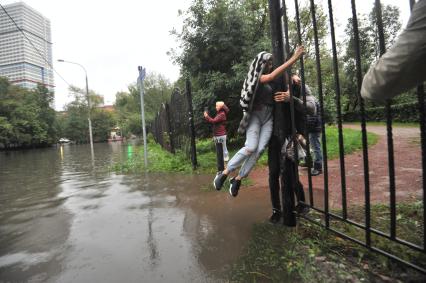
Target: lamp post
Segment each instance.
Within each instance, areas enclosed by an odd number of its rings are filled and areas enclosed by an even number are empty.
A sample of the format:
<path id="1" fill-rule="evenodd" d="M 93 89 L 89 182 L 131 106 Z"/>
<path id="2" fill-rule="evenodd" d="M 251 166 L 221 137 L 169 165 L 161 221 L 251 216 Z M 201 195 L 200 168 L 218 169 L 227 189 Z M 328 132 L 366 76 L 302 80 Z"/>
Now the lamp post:
<path id="1" fill-rule="evenodd" d="M 146 75 L 146 69 L 141 66 L 138 66 L 139 75 L 138 77 L 138 81 L 140 85 L 140 89 L 141 109 L 142 129 L 143 133 L 144 151 L 144 160 L 145 168 L 147 168 L 147 149 L 146 130 L 145 123 L 144 104 L 143 84 L 144 79 Z"/>
<path id="2" fill-rule="evenodd" d="M 89 130 L 90 142 L 92 158 L 93 158 L 94 154 L 93 141 L 92 129 L 91 118 L 91 105 L 89 93 L 88 83 L 88 79 L 87 72 L 84 66 L 78 63 L 64 60 L 62 59 L 58 59 L 58 62 L 61 62 L 73 64 L 80 66 L 84 71 L 85 73 L 86 89 L 86 93 L 88 104 L 88 120 Z"/>

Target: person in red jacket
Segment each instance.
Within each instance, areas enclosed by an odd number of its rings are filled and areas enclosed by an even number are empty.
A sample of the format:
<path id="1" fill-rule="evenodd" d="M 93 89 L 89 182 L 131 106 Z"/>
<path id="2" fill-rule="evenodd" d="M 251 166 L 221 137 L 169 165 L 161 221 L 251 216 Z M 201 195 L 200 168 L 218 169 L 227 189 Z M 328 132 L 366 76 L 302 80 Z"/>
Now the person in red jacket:
<path id="1" fill-rule="evenodd" d="M 213 131 L 214 139 L 215 143 L 221 142 L 223 147 L 223 151 L 224 161 L 228 161 L 229 160 L 229 156 L 228 151 L 226 145 L 226 119 L 227 121 L 226 115 L 229 111 L 229 108 L 225 105 L 223 101 L 220 101 L 216 102 L 216 116 L 213 118 L 209 116 L 207 111 L 204 112 L 204 116 L 207 121 L 212 124 L 213 124 Z"/>

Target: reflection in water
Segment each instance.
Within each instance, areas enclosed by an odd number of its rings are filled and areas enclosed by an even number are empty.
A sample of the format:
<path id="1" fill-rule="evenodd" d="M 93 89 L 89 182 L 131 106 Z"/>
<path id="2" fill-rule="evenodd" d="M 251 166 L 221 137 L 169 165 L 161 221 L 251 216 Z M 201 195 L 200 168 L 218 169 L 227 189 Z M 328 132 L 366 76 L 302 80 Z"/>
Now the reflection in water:
<path id="1" fill-rule="evenodd" d="M 63 145 L 61 144 L 59 148 L 60 148 L 60 153 L 61 161 L 62 161 L 64 156 L 63 149 Z"/>
<path id="2" fill-rule="evenodd" d="M 168 174 L 147 174 L 117 175 L 107 170 L 109 165 L 133 156 L 133 146 L 120 143 L 95 144 L 96 162 L 92 165 L 89 146 L 64 145 L 58 148 L 0 153 L 0 278 L 5 281 L 66 282 L 214 282 L 221 281 L 229 265 L 238 257 L 248 239 L 252 224 L 264 220 L 268 211 L 269 200 L 267 192 L 242 191 L 237 199 L 229 197 L 227 193 L 201 191 L 200 187 L 210 183 L 210 176 L 188 176 Z"/>
<path id="3" fill-rule="evenodd" d="M 133 147 L 130 143 L 127 147 L 127 155 L 128 159 L 131 159 L 133 155 Z"/>
<path id="4" fill-rule="evenodd" d="M 148 214 L 148 220 L 147 218 L 148 226 L 148 232 L 147 243 L 149 248 L 150 256 L 150 265 L 152 270 L 156 269 L 155 268 L 159 263 L 160 256 L 157 248 L 157 244 L 153 233 L 154 211 L 154 208 L 151 194 L 149 195 Z M 148 174 L 145 173 L 145 177 L 146 183 L 150 184 L 150 179 Z M 128 148 L 128 154 L 132 152 L 129 148 L 132 149 L 131 145 L 129 145 Z M 131 154 L 130 157 L 131 159 Z"/>
<path id="5" fill-rule="evenodd" d="M 156 242 L 154 238 L 153 233 L 152 225 L 154 220 L 153 213 L 153 208 L 154 207 L 150 206 L 148 216 L 148 237 L 147 242 L 149 247 L 150 255 L 150 264 L 153 268 L 158 265 L 159 258 L 159 254 L 156 246 Z"/>

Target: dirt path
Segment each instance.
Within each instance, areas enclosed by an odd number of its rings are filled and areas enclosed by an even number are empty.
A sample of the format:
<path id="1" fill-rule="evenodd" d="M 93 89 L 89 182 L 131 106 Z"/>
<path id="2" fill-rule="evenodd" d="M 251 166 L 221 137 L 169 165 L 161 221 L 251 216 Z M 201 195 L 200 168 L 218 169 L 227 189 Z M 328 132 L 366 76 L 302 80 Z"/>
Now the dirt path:
<path id="1" fill-rule="evenodd" d="M 397 201 L 404 201 L 412 199 L 418 199 L 422 197 L 422 182 L 421 151 L 419 142 L 420 132 L 418 128 L 395 127 L 393 131 L 395 170 L 396 197 Z M 386 126 L 368 126 L 367 131 L 379 135 L 379 139 L 376 145 L 370 147 L 368 151 L 369 167 L 370 189 L 370 198 L 371 202 L 389 203 L 389 177 L 387 139 Z M 363 155 L 361 150 L 352 154 L 345 156 L 345 170 L 347 201 L 348 206 L 355 204 L 364 203 L 364 195 L 365 187 L 364 176 Z M 340 166 L 340 159 L 328 160 L 329 203 L 331 208 L 337 208 L 341 207 L 342 192 Z M 312 177 L 313 197 L 314 205 L 318 207 L 322 207 L 324 198 L 324 175 Z M 254 171 L 251 176 L 256 186 L 268 189 L 268 168 L 264 167 Z M 308 202 L 309 201 L 307 169 L 300 167 L 300 177 L 305 189 Z M 344 128 L 360 129 L 360 125 L 344 125 Z"/>

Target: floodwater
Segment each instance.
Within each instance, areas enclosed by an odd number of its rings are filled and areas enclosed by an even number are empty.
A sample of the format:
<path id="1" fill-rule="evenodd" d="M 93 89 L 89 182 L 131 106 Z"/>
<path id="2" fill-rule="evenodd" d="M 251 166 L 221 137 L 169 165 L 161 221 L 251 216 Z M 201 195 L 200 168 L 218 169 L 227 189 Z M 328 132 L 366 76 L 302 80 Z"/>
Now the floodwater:
<path id="1" fill-rule="evenodd" d="M 117 174 L 107 169 L 110 165 L 133 155 L 134 146 L 120 143 L 95 144 L 95 157 L 93 161 L 88 145 L 67 145 L 53 148 L 7 152 L 0 152 L 0 282 L 225 282 L 229 268 L 242 253 L 250 237 L 252 225 L 266 220 L 270 211 L 269 193 L 265 190 L 243 189 L 237 198 L 230 197 L 228 193 L 205 189 L 211 182 L 211 176 L 195 175 L 190 176 L 174 174 Z"/>

